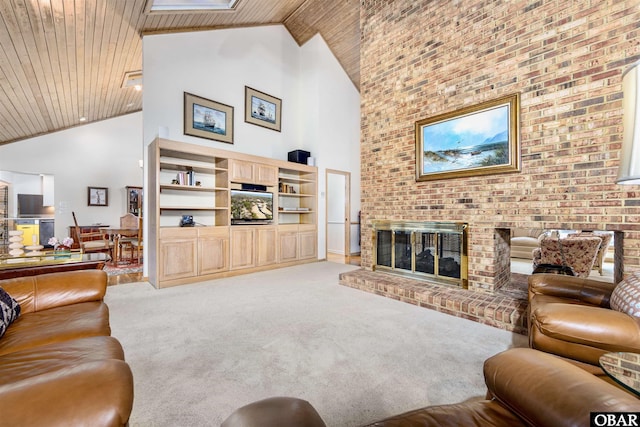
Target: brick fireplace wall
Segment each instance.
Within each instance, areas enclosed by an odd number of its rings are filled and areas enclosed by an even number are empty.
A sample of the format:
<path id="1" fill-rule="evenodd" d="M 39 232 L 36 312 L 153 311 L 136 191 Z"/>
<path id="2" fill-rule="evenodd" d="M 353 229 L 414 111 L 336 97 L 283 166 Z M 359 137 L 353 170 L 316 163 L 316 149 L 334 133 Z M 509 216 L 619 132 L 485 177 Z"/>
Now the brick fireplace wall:
<path id="1" fill-rule="evenodd" d="M 372 266 L 372 220 L 459 221 L 469 223 L 469 288 L 480 291 L 500 288 L 508 270 L 508 229 L 527 228 L 623 231 L 623 248 L 616 248 L 626 274 L 640 269 L 640 187 L 615 185 L 622 137 L 621 73 L 640 57 L 640 3 L 636 0 L 583 1 L 361 0 L 361 71 L 362 265 L 366 269 Z M 517 92 L 521 93 L 521 172 L 422 182 L 416 182 L 414 124 L 419 120 Z"/>

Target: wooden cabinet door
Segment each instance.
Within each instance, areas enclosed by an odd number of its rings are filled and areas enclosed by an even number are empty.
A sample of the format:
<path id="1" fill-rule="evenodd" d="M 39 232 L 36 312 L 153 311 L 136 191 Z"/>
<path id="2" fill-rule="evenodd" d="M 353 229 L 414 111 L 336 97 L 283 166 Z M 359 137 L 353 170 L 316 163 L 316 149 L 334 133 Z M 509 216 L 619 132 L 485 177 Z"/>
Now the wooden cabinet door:
<path id="1" fill-rule="evenodd" d="M 230 181 L 234 182 L 264 185 L 269 186 L 276 186 L 278 179 L 278 167 L 249 161 L 233 160 L 230 167 Z"/>
<path id="2" fill-rule="evenodd" d="M 273 186 L 277 185 L 278 177 L 278 167 L 272 166 L 256 163 L 254 166 L 254 175 L 255 183 L 260 185 Z"/>
<path id="3" fill-rule="evenodd" d="M 275 227 L 269 227 L 267 228 L 257 228 L 257 265 L 260 266 L 277 263 L 277 233 Z"/>
<path id="4" fill-rule="evenodd" d="M 317 233 L 309 231 L 307 232 L 299 232 L 299 259 L 305 259 L 312 258 L 317 256 Z"/>
<path id="5" fill-rule="evenodd" d="M 285 232 L 279 234 L 279 256 L 280 254 L 279 262 L 285 262 L 294 261 L 298 259 L 298 232 Z"/>
<path id="6" fill-rule="evenodd" d="M 207 236 L 205 237 L 200 237 L 198 241 L 198 274 L 201 275 L 214 273 L 228 270 L 229 266 L 229 262 L 228 251 L 229 241 L 228 237 L 216 236 Z"/>
<path id="7" fill-rule="evenodd" d="M 230 270 L 253 267 L 255 264 L 255 249 L 256 245 L 255 238 L 255 229 L 252 227 L 240 227 L 232 228 L 230 233 L 231 239 Z"/>
<path id="8" fill-rule="evenodd" d="M 195 239 L 182 239 L 178 240 L 161 240 L 159 243 L 159 253 L 160 257 L 159 262 L 159 281 L 178 279 L 192 277 L 196 276 L 197 270 L 197 247 Z"/>
<path id="9" fill-rule="evenodd" d="M 253 170 L 254 164 L 253 162 L 237 160 L 232 160 L 230 163 L 230 181 L 244 183 L 254 183 L 254 174 Z"/>

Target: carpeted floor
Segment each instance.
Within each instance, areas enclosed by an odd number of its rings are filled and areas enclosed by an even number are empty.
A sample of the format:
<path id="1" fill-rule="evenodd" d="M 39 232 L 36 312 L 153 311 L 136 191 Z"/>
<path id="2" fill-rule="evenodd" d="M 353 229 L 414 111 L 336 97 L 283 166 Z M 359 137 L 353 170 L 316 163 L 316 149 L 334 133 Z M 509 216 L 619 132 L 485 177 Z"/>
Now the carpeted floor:
<path id="1" fill-rule="evenodd" d="M 526 346 L 526 337 L 482 324 L 338 285 L 338 274 L 358 267 L 326 262 L 316 263 L 159 290 L 146 283 L 131 283 L 108 288 L 106 300 L 110 309 L 112 334 L 121 341 L 135 378 L 135 400 L 130 425 L 134 427 L 187 426 L 216 426 L 237 407 L 262 398 L 279 395 L 296 396 L 310 400 L 329 426 L 355 426 L 425 405 L 451 403 L 483 397 L 486 391 L 482 375 L 482 363 L 489 356 L 513 346 Z"/>

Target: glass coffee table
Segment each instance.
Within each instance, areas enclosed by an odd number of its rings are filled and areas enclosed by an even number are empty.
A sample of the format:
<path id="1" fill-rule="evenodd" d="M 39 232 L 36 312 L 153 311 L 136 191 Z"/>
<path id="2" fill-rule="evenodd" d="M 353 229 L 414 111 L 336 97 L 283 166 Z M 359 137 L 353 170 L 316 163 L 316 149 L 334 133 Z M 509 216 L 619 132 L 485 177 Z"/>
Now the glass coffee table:
<path id="1" fill-rule="evenodd" d="M 72 252 L 67 255 L 57 255 L 53 252 L 45 252 L 41 255 L 35 256 L 30 256 L 12 257 L 4 255 L 0 255 L 0 280 L 18 277 L 32 276 L 46 273 L 90 269 L 103 269 L 106 263 L 110 258 L 108 254 L 104 253 L 92 253 Z"/>
<path id="2" fill-rule="evenodd" d="M 627 352 L 615 352 L 602 355 L 599 359 L 599 363 L 605 373 L 625 388 L 640 396 L 640 354 Z"/>

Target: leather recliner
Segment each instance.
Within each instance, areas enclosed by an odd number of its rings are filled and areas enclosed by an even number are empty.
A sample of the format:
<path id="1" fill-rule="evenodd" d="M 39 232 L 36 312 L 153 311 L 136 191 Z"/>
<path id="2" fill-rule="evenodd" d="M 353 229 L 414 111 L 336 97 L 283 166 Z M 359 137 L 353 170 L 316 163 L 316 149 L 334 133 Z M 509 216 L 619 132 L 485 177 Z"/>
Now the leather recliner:
<path id="1" fill-rule="evenodd" d="M 528 326 L 529 344 L 531 348 L 554 354 L 572 360 L 577 364 L 595 374 L 603 375 L 598 365 L 600 356 L 608 352 L 631 352 L 640 353 L 640 320 L 630 315 L 610 308 L 610 298 L 616 284 L 575 277 L 551 274 L 536 274 L 529 277 L 529 288 L 528 295 L 529 305 Z"/>
<path id="2" fill-rule="evenodd" d="M 589 425 L 590 413 L 598 411 L 640 412 L 640 400 L 619 388 L 612 385 L 560 358 L 536 350 L 525 348 L 513 348 L 487 359 L 484 364 L 484 376 L 488 391 L 486 399 L 468 401 L 456 404 L 425 407 L 368 424 L 369 427 L 434 426 L 551 426 L 555 427 Z M 223 423 L 221 427 L 325 427 L 324 423 L 316 411 L 307 401 L 288 397 L 278 397 L 251 403 L 237 410 Z"/>

